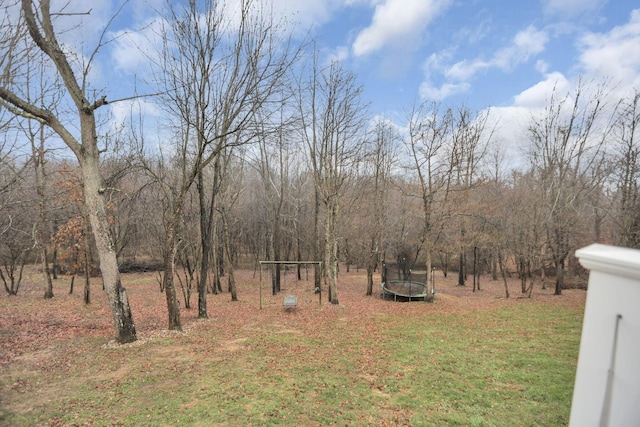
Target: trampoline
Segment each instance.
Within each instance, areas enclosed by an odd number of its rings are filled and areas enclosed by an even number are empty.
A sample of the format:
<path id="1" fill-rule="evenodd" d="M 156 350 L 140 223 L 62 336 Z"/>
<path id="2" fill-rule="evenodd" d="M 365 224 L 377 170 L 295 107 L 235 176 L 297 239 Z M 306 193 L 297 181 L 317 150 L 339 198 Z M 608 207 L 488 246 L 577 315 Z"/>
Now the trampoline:
<path id="1" fill-rule="evenodd" d="M 425 284 L 419 282 L 400 280 L 402 281 L 390 281 L 381 283 L 382 295 L 384 299 L 392 299 L 395 301 L 424 301 L 427 297 L 427 290 Z"/>
<path id="2" fill-rule="evenodd" d="M 399 259 L 398 264 L 389 264 L 383 263 L 382 269 L 381 296 L 384 299 L 403 302 L 412 301 L 427 301 L 433 299 L 429 293 L 426 285 L 427 281 L 427 274 L 423 271 L 414 272 L 409 264 L 403 259 Z"/>

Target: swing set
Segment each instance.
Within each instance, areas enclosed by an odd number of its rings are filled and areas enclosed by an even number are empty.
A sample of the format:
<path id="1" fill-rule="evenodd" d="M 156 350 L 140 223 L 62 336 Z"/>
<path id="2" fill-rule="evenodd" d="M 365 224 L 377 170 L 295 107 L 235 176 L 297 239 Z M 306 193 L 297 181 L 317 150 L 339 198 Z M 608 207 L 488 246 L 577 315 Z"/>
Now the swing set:
<path id="1" fill-rule="evenodd" d="M 317 282 L 315 274 L 319 274 L 322 278 L 322 261 L 259 261 L 260 271 L 259 279 L 260 281 L 260 309 L 262 309 L 263 303 L 262 282 L 263 284 L 262 273 L 262 269 L 263 265 L 269 265 L 273 268 L 277 265 L 285 266 L 294 265 L 318 265 L 317 269 L 314 268 L 314 283 Z M 283 301 L 283 306 L 284 310 L 289 311 L 296 310 L 298 303 L 298 288 L 296 284 L 296 292 L 286 294 Z M 312 290 L 317 291 L 319 306 L 322 306 L 321 286 Z M 286 272 L 283 279 L 286 285 Z M 283 288 L 288 291 L 286 287 Z"/>

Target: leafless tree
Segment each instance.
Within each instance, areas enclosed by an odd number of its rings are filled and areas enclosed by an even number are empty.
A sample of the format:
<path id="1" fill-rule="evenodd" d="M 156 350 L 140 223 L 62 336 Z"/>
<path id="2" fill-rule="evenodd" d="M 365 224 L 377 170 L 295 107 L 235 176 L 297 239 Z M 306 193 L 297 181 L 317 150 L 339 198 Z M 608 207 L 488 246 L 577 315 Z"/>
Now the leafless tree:
<path id="1" fill-rule="evenodd" d="M 322 204 L 324 219 L 324 254 L 323 258 L 328 286 L 328 299 L 333 304 L 338 304 L 337 279 L 338 245 L 338 227 L 340 215 L 340 199 L 350 174 L 356 170 L 355 166 L 360 159 L 360 151 L 364 137 L 363 131 L 365 122 L 367 105 L 362 100 L 362 86 L 357 83 L 355 75 L 345 69 L 340 63 L 334 62 L 321 70 L 314 61 L 308 79 L 301 81 L 297 95 L 302 123 L 302 137 L 307 147 L 313 173 L 317 200 Z M 316 213 L 320 206 L 316 203 Z"/>
<path id="2" fill-rule="evenodd" d="M 110 232 L 104 197 L 104 190 L 99 163 L 100 151 L 96 129 L 96 111 L 108 103 L 107 98 L 90 99 L 87 92 L 89 70 L 104 40 L 106 28 L 96 47 L 82 67 L 78 76 L 69 58 L 69 51 L 64 49 L 58 41 L 52 17 L 57 15 L 51 12 L 49 0 L 41 0 L 37 5 L 31 0 L 20 0 L 20 19 L 16 22 L 9 22 L 17 17 L 9 15 L 16 10 L 3 3 L 3 36 L 0 51 L 0 62 L 3 84 L 0 88 L 0 96 L 4 107 L 21 116 L 39 121 L 52 129 L 75 155 L 82 169 L 85 202 L 87 206 L 100 260 L 100 266 L 114 321 L 117 341 L 123 343 L 136 341 L 136 332 L 126 293 L 121 283 L 117 259 Z M 22 70 L 27 54 L 37 48 L 64 85 L 66 98 L 76 110 L 75 119 L 68 115 L 57 114 L 55 110 L 49 110 L 51 100 L 43 100 L 39 106 L 19 94 L 24 81 L 16 70 Z"/>
<path id="3" fill-rule="evenodd" d="M 171 190 L 173 199 L 167 217 L 166 240 L 164 246 L 164 284 L 169 314 L 169 329 L 181 329 L 180 314 L 171 273 L 178 236 L 178 227 L 185 197 L 201 172 L 225 150 L 252 142 L 259 129 L 254 126 L 258 112 L 266 112 L 278 94 L 285 74 L 299 52 L 291 46 L 291 40 L 283 25 L 275 21 L 271 12 L 254 0 L 243 0 L 237 3 L 208 0 L 201 2 L 191 1 L 181 4 L 167 2 L 166 24 L 162 30 L 163 47 L 156 69 L 155 79 L 163 96 L 163 104 L 169 114 L 175 130 L 173 149 L 180 172 L 179 181 Z M 199 313 L 202 318 L 206 310 L 206 274 L 201 276 L 199 286 Z M 205 215 L 201 229 L 208 230 L 211 207 L 201 210 Z"/>
<path id="4" fill-rule="evenodd" d="M 240 156 L 236 157 L 231 147 L 226 151 L 223 155 L 222 163 L 225 170 L 222 174 L 224 178 L 220 193 L 220 202 L 217 208 L 220 215 L 222 227 L 222 237 L 223 255 L 227 266 L 226 270 L 228 285 L 228 290 L 231 295 L 231 301 L 238 301 L 236 281 L 235 280 L 235 261 L 236 247 L 233 233 L 236 228 L 232 227 L 240 221 L 233 215 L 233 210 L 243 191 L 243 185 L 244 159 Z"/>
<path id="5" fill-rule="evenodd" d="M 450 192 L 453 168 L 453 163 L 449 161 L 447 153 L 447 145 L 451 140 L 454 122 L 453 112 L 450 108 L 442 112 L 438 103 L 424 103 L 414 107 L 409 116 L 409 131 L 407 145 L 412 155 L 413 169 L 418 177 L 422 210 L 423 225 L 422 240 L 426 262 L 427 284 L 431 286 L 432 263 L 433 251 L 441 230 L 446 212 L 446 205 Z M 433 288 L 428 288 L 428 294 L 433 295 Z"/>
<path id="6" fill-rule="evenodd" d="M 2 158 L 2 168 L 0 168 L 0 184 L 3 188 L 0 206 L 0 279 L 8 295 L 17 295 L 22 281 L 24 268 L 34 248 L 33 239 L 33 233 L 38 221 L 27 213 L 35 207 L 36 198 L 32 188 L 32 176 L 30 168 L 24 168 L 24 164 L 31 165 L 30 160 L 7 155 Z"/>
<path id="7" fill-rule="evenodd" d="M 531 165 L 536 178 L 539 182 L 539 202 L 543 210 L 546 245 L 549 250 L 556 272 L 555 294 L 560 295 L 564 285 L 564 275 L 568 256 L 575 247 L 575 238 L 579 233 L 579 213 L 587 195 L 594 191 L 606 176 L 595 172 L 603 169 L 601 165 L 604 160 L 604 145 L 612 128 L 612 115 L 608 115 L 609 108 L 606 104 L 605 87 L 600 85 L 594 88 L 581 82 L 572 93 L 562 94 L 557 90 L 553 91 L 543 112 L 532 119 L 529 128 L 531 144 Z"/>
<path id="8" fill-rule="evenodd" d="M 32 155 L 32 162 L 34 167 L 35 179 L 35 184 L 38 200 L 38 222 L 34 230 L 34 244 L 40 251 L 41 262 L 45 283 L 45 288 L 44 299 L 53 298 L 53 284 L 51 272 L 49 266 L 49 258 L 50 228 L 48 222 L 49 200 L 46 181 L 47 177 L 46 164 L 45 134 L 46 130 L 44 124 L 28 120 L 25 131 L 31 143 Z"/>
<path id="9" fill-rule="evenodd" d="M 468 267 L 466 260 L 469 241 L 473 243 L 474 237 L 471 223 L 473 218 L 477 218 L 471 193 L 473 193 L 480 179 L 479 166 L 486 152 L 487 147 L 493 133 L 491 129 L 487 129 L 488 110 L 478 114 L 474 114 L 467 108 L 463 106 L 454 111 L 454 123 L 448 155 L 453 174 L 452 187 L 452 197 L 449 197 L 449 203 L 456 206 L 450 210 L 456 217 L 459 229 L 460 243 L 458 278 L 458 286 L 464 286 Z"/>
<path id="10" fill-rule="evenodd" d="M 287 130 L 283 123 L 278 127 L 278 131 L 274 135 L 264 131 L 259 137 L 259 142 L 257 152 L 258 157 L 253 163 L 261 179 L 261 192 L 266 218 L 264 229 L 267 238 L 266 251 L 266 259 L 274 261 L 284 260 L 282 251 L 283 247 L 284 211 L 289 189 L 289 169 L 292 162 L 293 156 L 284 140 Z M 281 289 L 280 263 L 272 266 L 272 294 L 276 295 Z"/>
<path id="11" fill-rule="evenodd" d="M 49 249 L 52 231 L 49 222 L 49 214 L 53 191 L 49 191 L 47 184 L 47 171 L 45 166 L 53 150 L 49 151 L 45 143 L 52 135 L 52 130 L 40 121 L 29 118 L 25 119 L 18 120 L 23 135 L 30 142 L 31 161 L 34 171 L 34 185 L 37 194 L 38 220 L 33 231 L 34 246 L 39 250 L 45 286 L 44 298 L 49 299 L 54 297 L 52 275 L 49 266 Z M 56 107 L 62 95 L 60 80 L 56 75 L 51 82 L 46 70 L 46 65 L 40 52 L 35 49 L 26 51 L 27 57 L 23 73 L 24 79 L 24 88 L 21 90 L 26 101 L 34 105 L 43 105 L 43 100 L 48 99 L 51 104 L 48 108 Z"/>
<path id="12" fill-rule="evenodd" d="M 363 189 L 364 206 L 360 205 L 360 212 L 365 214 L 369 220 L 365 221 L 368 232 L 362 234 L 369 239 L 366 259 L 367 281 L 366 295 L 373 295 L 373 272 L 381 261 L 384 232 L 387 222 L 388 193 L 391 180 L 393 166 L 397 159 L 397 147 L 400 137 L 396 129 L 389 123 L 379 118 L 373 125 L 369 135 L 370 145 L 370 152 L 365 159 L 365 174 L 364 178 L 367 182 Z"/>
<path id="13" fill-rule="evenodd" d="M 640 248 L 640 90 L 636 90 L 628 99 L 624 100 L 614 134 L 617 140 L 617 149 L 615 161 L 615 179 L 618 196 L 618 206 L 616 210 L 615 219 L 616 228 L 615 233 L 615 241 L 618 245 L 635 248 Z"/>

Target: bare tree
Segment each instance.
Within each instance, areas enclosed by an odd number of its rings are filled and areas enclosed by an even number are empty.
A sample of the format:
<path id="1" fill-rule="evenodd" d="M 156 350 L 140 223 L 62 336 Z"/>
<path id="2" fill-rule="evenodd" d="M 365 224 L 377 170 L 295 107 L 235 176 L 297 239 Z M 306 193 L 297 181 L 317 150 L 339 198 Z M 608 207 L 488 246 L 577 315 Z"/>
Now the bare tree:
<path id="1" fill-rule="evenodd" d="M 180 172 L 178 185 L 171 189 L 173 193 L 167 224 L 164 248 L 164 272 L 163 280 L 169 314 L 169 329 L 181 329 L 180 315 L 171 271 L 174 261 L 177 232 L 185 196 L 204 168 L 211 164 L 224 150 L 252 142 L 258 130 L 254 125 L 257 112 L 267 110 L 279 91 L 283 78 L 297 54 L 283 26 L 275 22 L 270 12 L 253 0 L 241 0 L 235 10 L 231 3 L 208 0 L 201 2 L 191 0 L 185 4 L 167 3 L 167 19 L 162 35 L 163 47 L 157 67 L 156 81 L 164 98 L 163 104 L 171 115 L 175 131 L 174 149 Z M 205 311 L 206 275 L 201 275 L 199 287 L 199 313 L 202 318 Z M 200 210 L 206 215 L 211 215 L 211 208 Z M 203 218 L 203 229 L 208 227 L 208 218 Z"/>
<path id="2" fill-rule="evenodd" d="M 282 255 L 283 210 L 287 199 L 289 167 L 292 156 L 283 139 L 285 129 L 281 125 L 278 132 L 270 138 L 270 134 L 266 132 L 262 133 L 259 137 L 258 151 L 259 157 L 254 163 L 262 182 L 263 198 L 265 206 L 266 220 L 264 226 L 267 238 L 266 251 L 266 260 L 282 261 Z M 272 268 L 272 294 L 275 295 L 281 291 L 281 264 L 274 264 Z"/>
<path id="3" fill-rule="evenodd" d="M 574 238 L 578 234 L 580 222 L 578 214 L 586 196 L 597 188 L 606 175 L 592 173 L 604 169 L 600 166 L 604 160 L 604 144 L 611 130 L 611 117 L 606 116 L 605 90 L 601 85 L 593 89 L 580 83 L 573 92 L 563 95 L 554 90 L 543 112 L 532 120 L 529 127 L 529 134 L 532 145 L 531 158 L 532 169 L 539 184 L 539 202 L 543 208 L 546 240 L 556 272 L 555 294 L 560 295 L 564 285 L 564 276 L 567 258 L 575 247 Z"/>
<path id="4" fill-rule="evenodd" d="M 32 125 L 34 121 L 28 120 L 26 131 L 32 146 L 32 155 L 35 177 L 35 184 L 38 200 L 38 223 L 34 230 L 34 245 L 37 246 L 40 252 L 41 262 L 45 283 L 45 288 L 44 299 L 53 298 L 53 283 L 48 259 L 49 257 L 49 243 L 51 238 L 48 225 L 48 201 L 46 180 L 47 176 L 45 154 L 45 126 L 41 123 L 34 129 Z"/>
<path id="5" fill-rule="evenodd" d="M 22 281 L 24 268 L 33 249 L 33 231 L 37 224 L 37 219 L 27 213 L 35 208 L 34 203 L 36 199 L 32 189 L 32 175 L 28 173 L 29 169 L 23 167 L 24 164 L 31 165 L 30 159 L 25 160 L 3 156 L 0 172 L 0 184 L 3 188 L 0 206 L 0 278 L 8 295 L 17 295 Z"/>
<path id="6" fill-rule="evenodd" d="M 238 222 L 238 218 L 234 218 L 232 211 L 243 191 L 242 182 L 243 178 L 244 160 L 240 157 L 235 157 L 232 149 L 230 147 L 224 154 L 222 162 L 225 170 L 223 174 L 224 178 L 224 182 L 221 188 L 220 195 L 221 202 L 217 209 L 220 214 L 222 226 L 223 252 L 227 267 L 226 271 L 228 283 L 228 290 L 231 295 L 231 301 L 238 301 L 234 267 L 236 247 L 234 243 L 232 226 Z"/>
<path id="7" fill-rule="evenodd" d="M 91 100 L 87 95 L 88 74 L 94 59 L 103 43 L 104 31 L 97 46 L 81 70 L 81 74 L 78 78 L 65 51 L 57 40 L 49 0 L 41 0 L 36 10 L 32 0 L 21 0 L 21 20 L 13 26 L 8 22 L 11 18 L 5 15 L 4 37 L 0 51 L 3 84 L 0 88 L 0 98 L 4 101 L 3 106 L 18 115 L 37 120 L 51 128 L 72 151 L 80 164 L 83 177 L 84 195 L 100 259 L 100 266 L 114 321 L 117 341 L 123 343 L 136 341 L 136 332 L 125 289 L 122 285 L 115 251 L 110 231 L 104 198 L 104 190 L 99 163 L 100 151 L 96 129 L 96 110 L 108 103 L 106 97 Z M 23 65 L 19 62 L 25 58 L 24 52 L 39 48 L 62 81 L 68 98 L 77 112 L 75 124 L 68 116 L 57 115 L 54 111 L 47 109 L 50 105 L 39 106 L 20 96 L 17 91 L 24 82 L 12 75 L 13 71 Z M 79 129 L 79 135 L 73 133 L 75 128 Z"/>
<path id="8" fill-rule="evenodd" d="M 216 199 L 220 189 L 221 181 L 219 159 L 219 155 L 210 166 L 210 173 L 207 174 L 207 167 L 200 170 L 197 175 L 197 186 L 199 210 L 200 239 L 201 253 L 200 271 L 198 281 L 198 318 L 208 318 L 206 299 L 208 288 L 208 281 L 211 259 L 215 260 L 213 242 L 215 221 Z"/>
<path id="9" fill-rule="evenodd" d="M 302 137 L 306 144 L 313 172 L 317 200 L 321 201 L 324 215 L 324 257 L 325 271 L 328 283 L 328 299 L 333 304 L 338 304 L 337 281 L 338 241 L 338 226 L 340 215 L 340 198 L 345 189 L 345 185 L 351 173 L 355 171 L 364 137 L 363 130 L 366 117 L 366 107 L 361 98 L 363 89 L 356 81 L 356 77 L 337 62 L 333 62 L 321 71 L 314 62 L 308 81 L 301 85 L 297 95 L 302 121 Z"/>
<path id="10" fill-rule="evenodd" d="M 618 140 L 615 164 L 615 179 L 618 196 L 618 205 L 615 220 L 616 227 L 615 240 L 618 245 L 634 248 L 640 248 L 640 124 L 640 91 L 636 90 L 629 98 L 624 101 L 617 124 L 615 134 Z"/>
<path id="11" fill-rule="evenodd" d="M 51 135 L 51 129 L 41 122 L 32 119 L 20 120 L 23 133 L 31 146 L 31 162 L 34 169 L 34 177 L 38 203 L 38 221 L 33 231 L 34 246 L 39 250 L 45 285 L 44 299 L 49 299 L 54 297 L 52 276 L 48 261 L 51 232 L 48 221 L 49 205 L 52 198 L 47 187 L 47 172 L 45 168 L 49 154 L 45 142 Z M 32 104 L 44 106 L 41 100 L 48 99 L 55 105 L 60 101 L 59 78 L 49 82 L 42 56 L 33 51 L 27 51 L 28 57 L 24 73 L 25 79 L 25 87 L 23 92 L 27 101 Z M 33 100 L 32 91 L 34 86 L 37 98 Z"/>
<path id="12" fill-rule="evenodd" d="M 454 123 L 448 155 L 453 174 L 452 196 L 448 201 L 456 207 L 450 209 L 458 219 L 460 250 L 459 255 L 458 286 L 465 286 L 467 270 L 467 260 L 468 242 L 474 240 L 470 219 L 477 218 L 471 194 L 475 189 L 479 180 L 478 167 L 486 152 L 487 144 L 491 139 L 492 131 L 487 132 L 486 126 L 489 115 L 488 111 L 478 114 L 474 114 L 467 108 L 463 106 L 456 110 L 454 114 Z"/>
<path id="13" fill-rule="evenodd" d="M 366 196 L 365 206 L 360 210 L 370 218 L 366 223 L 369 232 L 364 234 L 369 238 L 368 252 L 366 258 L 367 282 L 366 295 L 373 295 L 373 275 L 375 269 L 381 261 L 384 231 L 387 221 L 387 214 L 388 194 L 393 165 L 396 159 L 396 145 L 400 138 L 397 131 L 387 122 L 381 119 L 375 122 L 371 131 L 370 140 L 371 150 L 365 161 L 365 165 L 368 165 L 367 172 L 367 184 L 364 189 Z"/>
<path id="14" fill-rule="evenodd" d="M 450 191 L 453 167 L 453 163 L 448 161 L 447 146 L 451 138 L 454 121 L 453 112 L 450 108 L 441 113 L 438 103 L 424 103 L 414 107 L 409 116 L 409 132 L 407 144 L 412 156 L 413 166 L 420 184 L 420 196 L 422 203 L 422 213 L 423 221 L 422 240 L 426 259 L 425 264 L 427 275 L 427 285 L 431 287 L 432 261 L 434 248 L 439 236 L 446 212 L 445 207 Z M 433 288 L 428 288 L 428 294 L 433 296 Z"/>

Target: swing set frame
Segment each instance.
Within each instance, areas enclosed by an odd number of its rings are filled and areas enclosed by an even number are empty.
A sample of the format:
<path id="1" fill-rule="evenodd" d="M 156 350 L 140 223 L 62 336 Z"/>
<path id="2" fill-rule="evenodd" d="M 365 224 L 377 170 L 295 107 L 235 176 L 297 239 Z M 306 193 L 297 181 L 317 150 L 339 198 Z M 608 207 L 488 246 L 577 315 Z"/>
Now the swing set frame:
<path id="1" fill-rule="evenodd" d="M 263 282 L 262 273 L 262 269 L 263 265 L 318 265 L 318 271 L 314 270 L 314 275 L 319 274 L 322 279 L 322 261 L 263 261 L 259 261 L 259 278 L 260 284 L 259 288 L 260 294 L 260 310 L 263 306 L 263 299 L 262 286 Z M 318 296 L 319 306 L 322 307 L 322 285 L 320 285 L 318 289 Z M 295 308 L 295 305 L 289 307 Z M 297 299 L 296 302 L 297 305 Z"/>

